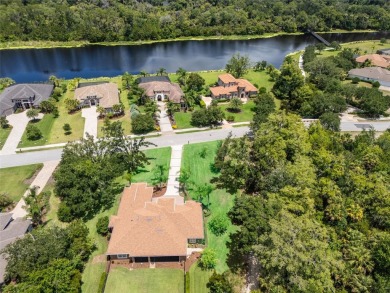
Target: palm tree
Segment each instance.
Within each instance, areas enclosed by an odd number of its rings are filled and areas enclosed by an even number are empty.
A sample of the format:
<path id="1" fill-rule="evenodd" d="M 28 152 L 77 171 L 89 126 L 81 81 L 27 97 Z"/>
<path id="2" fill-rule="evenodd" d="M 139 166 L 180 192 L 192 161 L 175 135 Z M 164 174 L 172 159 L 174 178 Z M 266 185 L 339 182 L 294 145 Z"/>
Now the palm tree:
<path id="1" fill-rule="evenodd" d="M 153 184 L 158 185 L 158 186 L 161 191 L 162 187 L 162 184 L 168 180 L 168 177 L 165 171 L 167 169 L 165 165 L 160 164 L 156 166 L 154 172 L 154 177 L 152 178 Z"/>
<path id="2" fill-rule="evenodd" d="M 145 104 L 145 113 L 146 113 L 150 115 L 155 119 L 156 119 L 156 113 L 160 112 L 160 110 L 156 102 L 154 101 L 150 101 Z"/>
<path id="3" fill-rule="evenodd" d="M 186 70 L 180 67 L 176 72 L 177 76 L 178 74 L 178 79 L 179 83 L 183 86 L 185 86 L 186 82 L 187 72 Z"/>
<path id="4" fill-rule="evenodd" d="M 156 75 L 162 75 L 160 76 L 167 75 L 167 72 L 165 68 L 162 67 L 158 69 L 156 73 L 158 74 Z"/>
<path id="5" fill-rule="evenodd" d="M 190 183 L 191 183 L 190 178 L 191 173 L 190 173 L 189 169 L 182 169 L 178 178 L 178 180 L 180 184 L 180 186 L 185 196 L 187 196 L 187 188 Z"/>
<path id="6" fill-rule="evenodd" d="M 238 98 L 237 97 L 233 97 L 230 101 L 229 106 L 229 110 L 233 112 L 239 112 L 240 110 L 241 104 L 242 106 L 242 101 Z"/>
<path id="7" fill-rule="evenodd" d="M 126 89 L 129 90 L 133 81 L 133 76 L 127 72 L 125 72 L 122 76 L 122 89 Z"/>
<path id="8" fill-rule="evenodd" d="M 99 117 L 103 117 L 105 113 L 105 108 L 101 106 L 99 106 L 96 108 L 96 112 L 99 113 Z"/>
<path id="9" fill-rule="evenodd" d="M 59 86 L 59 81 L 57 77 L 53 75 L 52 74 L 49 78 L 49 79 L 53 84 L 56 88 L 57 87 Z"/>
<path id="10" fill-rule="evenodd" d="M 37 186 L 32 186 L 34 187 L 29 188 L 27 197 L 25 199 L 26 206 L 25 207 L 28 213 L 28 215 L 31 219 L 34 225 L 37 225 L 42 224 L 42 220 L 44 213 L 44 209 L 45 207 L 44 202 L 37 192 L 38 188 Z"/>
<path id="11" fill-rule="evenodd" d="M 206 198 L 207 198 L 206 210 L 207 208 L 208 210 L 210 203 L 210 194 L 213 192 L 214 188 L 213 186 L 209 184 L 207 184 L 203 185 L 197 186 L 196 191 L 198 197 L 198 201 L 202 203 L 203 199 Z"/>
<path id="12" fill-rule="evenodd" d="M 144 77 L 148 76 L 149 74 L 147 71 L 143 70 L 141 70 L 139 74 Z"/>
<path id="13" fill-rule="evenodd" d="M 28 118 L 34 121 L 38 116 L 39 114 L 39 110 L 31 108 L 31 109 L 28 110 L 26 114 Z"/>

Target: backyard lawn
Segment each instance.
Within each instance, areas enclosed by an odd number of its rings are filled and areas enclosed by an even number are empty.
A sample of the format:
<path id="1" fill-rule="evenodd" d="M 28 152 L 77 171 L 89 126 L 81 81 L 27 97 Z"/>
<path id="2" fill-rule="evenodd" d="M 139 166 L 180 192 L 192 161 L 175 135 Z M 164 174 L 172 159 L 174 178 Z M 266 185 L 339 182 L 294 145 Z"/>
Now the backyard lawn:
<path id="1" fill-rule="evenodd" d="M 190 180 L 194 182 L 194 186 L 205 184 L 210 182 L 210 179 L 218 175 L 218 173 L 214 173 L 212 166 L 219 145 L 218 141 L 205 143 L 185 145 L 184 147 L 182 163 L 182 168 L 190 170 Z M 207 229 L 207 245 L 216 251 L 217 257 L 217 264 L 216 269 L 218 273 L 221 273 L 228 269 L 226 262 L 228 250 L 226 243 L 229 239 L 229 233 L 235 230 L 234 226 L 230 224 L 226 233 L 220 236 L 216 236 Z M 209 217 L 205 218 L 206 222 L 210 221 L 212 218 L 222 214 L 226 215 L 233 205 L 234 195 L 231 195 L 224 190 L 218 190 L 213 191 L 210 197 L 210 210 L 211 214 Z M 194 198 L 196 197 L 195 188 L 189 190 L 189 194 Z M 206 154 L 203 159 L 199 154 L 204 150 L 206 150 Z"/>
<path id="2" fill-rule="evenodd" d="M 208 293 L 210 292 L 208 288 L 206 286 L 212 273 L 211 269 L 210 271 L 202 270 L 196 263 L 191 266 L 191 267 L 189 271 L 190 286 L 190 293 Z"/>
<path id="3" fill-rule="evenodd" d="M 236 113 L 228 111 L 227 109 L 229 108 L 229 103 L 220 104 L 220 107 L 224 110 L 226 119 L 228 116 L 232 116 L 235 118 L 234 122 L 243 122 L 252 121 L 253 119 L 255 107 L 255 102 L 254 104 L 253 100 L 249 100 L 246 104 L 244 104 L 240 107 L 241 111 Z"/>
<path id="4" fill-rule="evenodd" d="M 1 128 L 0 126 L 0 150 L 2 149 L 12 129 L 12 127 L 5 128 Z"/>
<path id="5" fill-rule="evenodd" d="M 116 267 L 111 270 L 108 277 L 106 286 L 105 293 L 130 292 L 135 293 L 155 293 L 159 292 L 180 293 L 184 293 L 184 280 L 183 271 L 178 269 L 144 269 L 130 270 L 120 267 Z"/>
<path id="6" fill-rule="evenodd" d="M 99 235 L 96 231 L 96 224 L 99 218 L 112 215 L 116 213 L 120 202 L 120 195 L 118 195 L 112 208 L 102 212 L 86 223 L 89 230 L 90 239 L 93 239 L 97 249 L 92 254 L 86 266 L 82 276 L 83 285 L 82 286 L 82 292 L 95 293 L 98 289 L 100 277 L 105 268 L 105 263 L 98 262 L 94 262 L 93 259 L 95 256 L 104 254 L 107 250 L 108 242 L 106 238 Z M 166 166 L 166 171 L 168 175 L 171 152 L 170 146 L 165 148 L 145 150 L 145 154 L 150 158 L 150 165 L 148 165 L 143 169 L 141 169 L 139 173 L 132 177 L 132 182 L 146 182 L 151 184 L 153 175 L 152 171 L 157 165 L 162 164 Z M 122 184 L 126 184 L 127 180 L 121 177 L 117 181 Z M 49 203 L 56 205 L 57 203 L 55 199 Z M 132 291 L 116 291 L 119 292 L 134 292 Z"/>
<path id="7" fill-rule="evenodd" d="M 5 168 L 0 169 L 0 179 L 1 177 L 0 186 L 0 193 L 5 193 L 15 202 L 19 201 L 22 196 L 30 184 L 26 180 L 30 179 L 36 172 L 42 168 L 43 164 L 35 164 L 33 165 L 29 165 L 17 167 Z"/>

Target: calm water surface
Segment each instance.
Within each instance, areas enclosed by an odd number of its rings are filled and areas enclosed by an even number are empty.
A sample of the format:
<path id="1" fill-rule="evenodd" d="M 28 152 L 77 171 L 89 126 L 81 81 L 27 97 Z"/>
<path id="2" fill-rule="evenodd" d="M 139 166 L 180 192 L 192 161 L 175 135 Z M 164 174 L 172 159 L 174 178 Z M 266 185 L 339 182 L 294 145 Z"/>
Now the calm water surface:
<path id="1" fill-rule="evenodd" d="M 280 36 L 266 39 L 244 40 L 181 41 L 140 45 L 116 46 L 97 46 L 92 45 L 79 48 L 24 49 L 8 50 L 0 50 L 0 77 L 9 77 L 18 82 L 37 82 L 47 80 L 50 75 L 54 75 L 67 79 L 77 77 L 89 78 L 103 76 L 116 76 L 126 71 L 133 73 L 137 73 L 143 70 L 153 74 L 158 68 L 163 67 L 169 72 L 174 72 L 180 67 L 190 71 L 219 69 L 223 68 L 232 55 L 237 52 L 249 56 L 253 62 L 265 60 L 277 67 L 280 66 L 286 54 L 303 49 L 308 45 L 317 43 L 316 39 L 309 35 L 298 35 L 296 36 Z M 322 35 L 329 41 L 348 42 L 363 40 L 378 39 L 384 37 L 390 38 L 390 32 L 382 32 L 380 33 L 361 33 L 327 34 Z"/>

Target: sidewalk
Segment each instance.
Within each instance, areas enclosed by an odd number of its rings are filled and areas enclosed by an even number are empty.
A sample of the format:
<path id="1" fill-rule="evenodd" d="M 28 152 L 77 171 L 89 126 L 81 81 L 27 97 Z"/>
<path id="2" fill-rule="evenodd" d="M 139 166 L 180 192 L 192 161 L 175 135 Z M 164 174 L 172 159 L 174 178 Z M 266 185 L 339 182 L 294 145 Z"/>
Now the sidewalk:
<path id="1" fill-rule="evenodd" d="M 7 117 L 7 121 L 8 119 L 10 125 L 13 127 L 0 153 L 2 155 L 15 154 L 17 149 L 17 147 L 22 137 L 24 132 L 27 125 L 30 120 L 26 115 L 26 111 L 23 112 L 18 114 L 12 114 L 8 116 Z M 43 114 L 39 114 L 38 119 L 42 119 L 43 118 Z"/>
<path id="2" fill-rule="evenodd" d="M 44 165 L 31 184 L 30 187 L 31 188 L 35 186 L 38 186 L 37 193 L 41 192 L 45 186 L 52 175 L 52 174 L 59 163 L 59 161 L 49 161 L 44 163 Z M 23 217 L 27 216 L 27 212 L 24 208 L 25 204 L 24 198 L 28 195 L 29 191 L 28 189 L 12 211 L 13 217 L 14 218 Z"/>

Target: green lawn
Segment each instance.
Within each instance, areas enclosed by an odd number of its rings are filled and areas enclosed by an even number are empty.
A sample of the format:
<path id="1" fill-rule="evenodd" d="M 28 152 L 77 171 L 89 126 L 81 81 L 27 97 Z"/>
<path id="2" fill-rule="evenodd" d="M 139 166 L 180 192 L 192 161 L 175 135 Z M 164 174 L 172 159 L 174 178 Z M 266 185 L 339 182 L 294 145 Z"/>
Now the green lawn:
<path id="1" fill-rule="evenodd" d="M 29 124 L 31 124 L 35 126 L 41 131 L 42 135 L 42 137 L 38 140 L 28 140 L 26 132 L 26 130 L 23 134 L 21 141 L 18 146 L 18 148 L 37 146 L 39 146 L 44 145 L 48 143 L 48 139 L 50 135 L 53 125 L 55 119 L 52 114 L 45 114 L 42 119 L 36 121 L 30 121 Z"/>
<path id="2" fill-rule="evenodd" d="M 254 104 L 253 100 L 249 100 L 247 103 L 242 105 L 241 107 L 241 111 L 237 113 L 231 112 L 226 109 L 230 108 L 228 103 L 224 104 L 221 104 L 220 107 L 224 110 L 225 114 L 225 117 L 232 116 L 235 118 L 234 122 L 243 122 L 252 121 L 253 119 L 255 107 L 255 102 Z"/>
<path id="3" fill-rule="evenodd" d="M 105 269 L 105 263 L 93 263 L 92 261 L 94 257 L 105 253 L 107 249 L 108 243 L 107 239 L 96 233 L 96 224 L 99 218 L 105 216 L 110 216 L 117 213 L 120 200 L 120 195 L 118 195 L 112 208 L 102 212 L 86 223 L 90 232 L 89 236 L 94 242 L 97 249 L 94 251 L 85 267 L 82 278 L 83 282 L 82 289 L 83 292 L 89 292 L 93 293 L 97 292 L 98 287 L 101 274 Z M 132 178 L 132 182 L 146 182 L 151 184 L 153 175 L 151 171 L 156 166 L 159 164 L 163 164 L 167 167 L 166 171 L 168 175 L 171 152 L 171 147 L 166 148 L 154 149 L 146 150 L 145 152 L 148 157 L 151 158 L 150 165 L 148 165 Z M 118 178 L 118 182 L 122 184 L 126 183 L 125 178 Z M 120 292 L 130 292 L 128 291 L 117 291 Z M 55 200 L 53 204 L 56 204 Z"/>
<path id="4" fill-rule="evenodd" d="M 208 293 L 210 292 L 208 288 L 206 286 L 212 273 L 212 271 L 208 271 L 202 270 L 196 263 L 191 266 L 191 267 L 189 271 L 190 281 L 190 293 Z"/>
<path id="5" fill-rule="evenodd" d="M 105 293 L 129 292 L 134 293 L 161 293 L 165 292 L 174 293 L 184 293 L 184 280 L 183 271 L 176 269 L 139 269 L 131 271 L 125 268 L 118 267 L 112 269 L 109 274 L 105 290 Z"/>
<path id="6" fill-rule="evenodd" d="M 182 160 L 182 168 L 189 169 L 191 173 L 190 180 L 194 182 L 194 185 L 199 185 L 209 183 L 211 178 L 216 176 L 219 174 L 213 172 L 212 164 L 219 145 L 218 141 L 205 143 L 185 145 L 184 148 Z M 207 245 L 216 251 L 217 257 L 217 263 L 216 270 L 220 273 L 228 269 L 226 262 L 228 250 L 226 245 L 230 232 L 234 231 L 236 227 L 230 225 L 226 234 L 217 237 L 207 229 Z M 214 217 L 221 214 L 227 214 L 233 205 L 234 195 L 231 195 L 224 190 L 216 189 L 218 190 L 213 191 L 210 197 L 210 209 L 211 215 L 206 219 L 206 227 L 208 221 Z M 205 158 L 201 158 L 200 153 L 204 149 L 208 149 Z M 190 189 L 189 193 L 193 198 L 195 195 L 195 191 Z"/>
<path id="7" fill-rule="evenodd" d="M 42 168 L 43 164 L 36 164 L 32 165 L 29 165 L 17 167 L 5 168 L 0 169 L 0 193 L 5 193 L 10 196 L 11 199 L 15 202 L 19 201 L 30 184 L 26 184 L 25 181 L 33 176 L 38 170 Z"/>
<path id="8" fill-rule="evenodd" d="M 191 128 L 195 126 L 191 125 L 191 120 L 193 111 L 187 111 L 188 112 L 179 111 L 181 112 L 176 112 L 174 113 L 174 117 L 178 129 Z M 201 109 L 200 106 L 195 106 L 194 109 L 194 111 L 197 110 Z"/>
<path id="9" fill-rule="evenodd" d="M 2 149 L 12 129 L 12 127 L 7 127 L 9 128 L 0 128 L 0 150 Z"/>
<path id="10" fill-rule="evenodd" d="M 359 49 L 359 54 L 361 55 L 368 54 L 372 54 L 376 53 L 377 50 L 385 48 L 389 45 L 387 44 L 381 44 L 379 40 L 374 40 L 370 41 L 361 41 L 342 44 L 341 43 L 342 48 L 351 48 L 352 50 L 357 49 Z M 341 51 L 331 51 L 325 50 L 327 51 L 322 51 L 319 57 L 324 57 L 335 56 Z"/>

